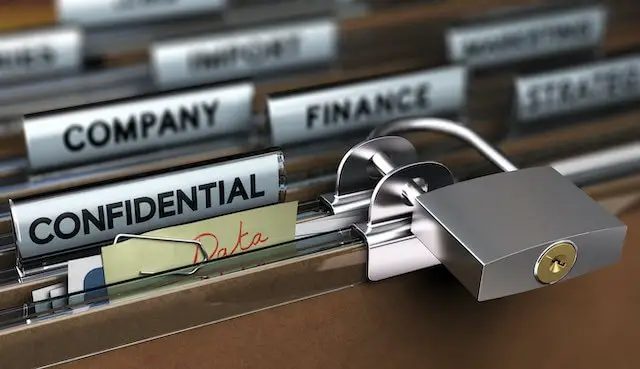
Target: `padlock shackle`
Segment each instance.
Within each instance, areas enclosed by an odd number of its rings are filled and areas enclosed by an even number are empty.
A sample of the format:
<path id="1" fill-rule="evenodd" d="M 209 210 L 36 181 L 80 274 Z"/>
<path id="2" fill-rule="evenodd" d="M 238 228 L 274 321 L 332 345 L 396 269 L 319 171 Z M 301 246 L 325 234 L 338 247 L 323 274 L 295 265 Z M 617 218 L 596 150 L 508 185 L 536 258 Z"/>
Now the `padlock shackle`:
<path id="1" fill-rule="evenodd" d="M 495 148 L 472 130 L 460 124 L 448 120 L 436 118 L 412 118 L 393 121 L 388 122 L 374 129 L 367 139 L 403 132 L 412 131 L 430 131 L 445 134 L 459 139 L 471 145 L 478 151 L 488 160 L 493 163 L 502 170 L 506 172 L 516 171 L 518 169 L 514 164 Z"/>

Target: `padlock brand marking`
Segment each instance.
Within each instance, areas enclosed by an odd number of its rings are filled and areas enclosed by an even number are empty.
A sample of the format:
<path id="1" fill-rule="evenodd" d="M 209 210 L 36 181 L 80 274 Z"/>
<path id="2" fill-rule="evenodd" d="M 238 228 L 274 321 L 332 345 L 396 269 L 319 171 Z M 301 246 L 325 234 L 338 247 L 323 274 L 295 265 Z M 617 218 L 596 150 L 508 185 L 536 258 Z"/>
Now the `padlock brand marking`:
<path id="1" fill-rule="evenodd" d="M 534 276 L 540 283 L 547 284 L 555 283 L 563 279 L 571 270 L 577 258 L 577 250 L 574 244 L 570 241 L 566 241 L 557 242 L 548 247 L 541 255 L 535 265 L 534 270 Z"/>

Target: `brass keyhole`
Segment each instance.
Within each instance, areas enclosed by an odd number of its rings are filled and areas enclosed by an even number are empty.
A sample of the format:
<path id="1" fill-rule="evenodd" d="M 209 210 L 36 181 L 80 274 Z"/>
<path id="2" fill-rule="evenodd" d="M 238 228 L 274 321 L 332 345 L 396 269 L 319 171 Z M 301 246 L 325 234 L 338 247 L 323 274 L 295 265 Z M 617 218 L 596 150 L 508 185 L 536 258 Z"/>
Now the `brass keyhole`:
<path id="1" fill-rule="evenodd" d="M 562 256 L 554 258 L 552 261 L 549 269 L 551 273 L 559 273 L 563 271 L 563 270 L 567 265 L 567 263 L 561 259 L 566 259 L 566 256 L 562 255 Z"/>
<path id="2" fill-rule="evenodd" d="M 577 251 L 575 246 L 572 242 L 566 241 L 560 241 L 548 247 L 540 256 L 534 267 L 534 275 L 539 282 L 546 284 L 556 283 L 565 277 L 570 271 L 575 263 L 577 256 Z"/>

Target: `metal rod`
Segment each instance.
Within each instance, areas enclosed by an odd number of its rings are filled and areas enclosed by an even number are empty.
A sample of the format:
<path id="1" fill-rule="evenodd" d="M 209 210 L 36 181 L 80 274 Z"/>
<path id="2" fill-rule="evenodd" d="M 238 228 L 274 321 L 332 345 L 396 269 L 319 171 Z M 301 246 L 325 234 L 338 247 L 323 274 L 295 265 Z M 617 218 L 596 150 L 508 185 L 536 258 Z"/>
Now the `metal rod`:
<path id="1" fill-rule="evenodd" d="M 517 167 L 495 148 L 472 130 L 460 124 L 448 120 L 432 118 L 416 118 L 411 119 L 392 121 L 378 127 L 369 135 L 369 139 L 376 137 L 388 135 L 399 132 L 414 131 L 429 131 L 446 134 L 455 137 L 468 143 L 475 148 L 488 160 L 505 172 L 516 171 Z"/>
<path id="2" fill-rule="evenodd" d="M 609 178 L 640 170 L 640 141 L 634 142 L 581 155 L 555 161 L 549 164 L 555 169 L 566 177 L 570 179 L 577 185 L 581 186 L 585 184 L 600 181 L 604 178 Z"/>
<path id="3" fill-rule="evenodd" d="M 385 175 L 396 169 L 391 160 L 386 154 L 382 153 L 376 153 L 371 159 L 373 166 L 383 175 Z M 412 204 L 414 204 L 415 199 L 426 192 L 423 188 L 416 183 L 414 180 L 408 182 L 403 190 L 403 197 L 407 200 Z M 428 188 L 428 181 L 426 184 Z"/>
<path id="4" fill-rule="evenodd" d="M 386 154 L 379 152 L 371 157 L 371 162 L 373 165 L 383 176 L 386 175 L 395 169 L 397 166 L 393 164 L 390 158 Z"/>

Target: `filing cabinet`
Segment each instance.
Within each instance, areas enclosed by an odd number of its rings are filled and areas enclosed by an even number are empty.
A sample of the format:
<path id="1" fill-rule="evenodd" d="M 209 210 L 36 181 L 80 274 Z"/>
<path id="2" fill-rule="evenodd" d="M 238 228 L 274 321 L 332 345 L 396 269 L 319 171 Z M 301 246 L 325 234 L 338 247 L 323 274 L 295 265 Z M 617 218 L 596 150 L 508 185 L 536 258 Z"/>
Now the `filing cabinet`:
<path id="1" fill-rule="evenodd" d="M 219 1 L 127 1 L 32 0 L 18 4 L 0 2 L 0 355 L 0 367 L 96 367 L 431 367 L 526 368 L 530 367 L 635 368 L 636 296 L 635 245 L 640 239 L 640 82 L 638 4 L 632 1 L 447 0 Z"/>

